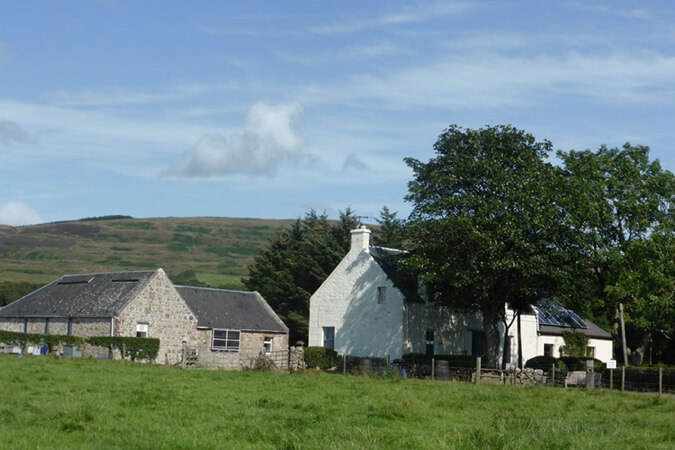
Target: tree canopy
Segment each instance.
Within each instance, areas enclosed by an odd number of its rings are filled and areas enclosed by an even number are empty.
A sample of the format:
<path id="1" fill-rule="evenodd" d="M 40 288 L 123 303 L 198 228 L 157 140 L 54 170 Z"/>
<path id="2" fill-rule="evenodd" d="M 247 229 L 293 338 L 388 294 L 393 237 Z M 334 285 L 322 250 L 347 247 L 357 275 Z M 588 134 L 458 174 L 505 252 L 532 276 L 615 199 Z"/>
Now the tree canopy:
<path id="1" fill-rule="evenodd" d="M 652 341 L 656 340 L 657 350 L 667 348 L 672 339 L 675 282 L 673 275 L 673 197 L 675 193 L 675 179 L 672 173 L 663 169 L 657 160 L 650 161 L 648 146 L 631 146 L 628 142 L 620 149 L 603 146 L 595 152 L 589 150 L 581 151 L 557 152 L 562 161 L 570 201 L 568 205 L 570 227 L 575 233 L 578 252 L 575 278 L 580 288 L 568 300 L 569 305 L 606 328 L 616 325 L 618 303 L 624 303 L 626 310 L 628 343 L 639 361 Z"/>
<path id="2" fill-rule="evenodd" d="M 537 142 L 533 136 L 510 126 L 487 127 L 477 130 L 465 129 L 452 125 L 441 134 L 434 146 L 436 156 L 425 163 L 412 158 L 404 159 L 414 172 L 406 199 L 412 203 L 413 209 L 409 219 L 409 234 L 411 255 L 404 264 L 404 270 L 415 273 L 426 283 L 428 291 L 435 301 L 457 307 L 478 309 L 482 312 L 485 335 L 484 354 L 488 366 L 496 366 L 499 344 L 498 323 L 507 302 L 516 310 L 527 310 L 532 303 L 554 291 L 565 259 L 563 250 L 565 214 L 560 198 L 561 172 L 544 160 L 552 149 L 549 141 Z"/>
<path id="3" fill-rule="evenodd" d="M 331 222 L 325 213 L 320 215 L 313 210 L 309 211 L 303 219 L 299 219 L 288 229 L 280 231 L 256 257 L 249 267 L 249 277 L 243 280 L 244 285 L 249 289 L 258 291 L 286 324 L 289 328 L 291 343 L 301 340 L 307 343 L 309 307 L 309 299 L 348 251 L 351 242 L 350 231 L 360 224 L 350 207 L 340 213 L 338 222 Z"/>

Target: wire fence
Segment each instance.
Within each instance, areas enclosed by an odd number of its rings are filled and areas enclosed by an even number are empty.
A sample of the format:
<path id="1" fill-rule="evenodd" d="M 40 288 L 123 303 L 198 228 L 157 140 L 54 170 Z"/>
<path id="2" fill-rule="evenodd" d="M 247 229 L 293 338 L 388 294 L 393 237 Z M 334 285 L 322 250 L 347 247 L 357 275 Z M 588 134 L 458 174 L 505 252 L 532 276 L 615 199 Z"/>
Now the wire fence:
<path id="1" fill-rule="evenodd" d="M 358 357 L 347 355 L 338 355 L 335 371 L 347 374 L 373 374 L 383 376 L 397 376 L 408 378 L 439 380 L 448 380 L 510 385 L 542 385 L 560 388 L 597 388 L 648 393 L 675 394 L 675 370 L 668 368 L 644 368 L 604 369 L 598 372 L 576 371 L 564 371 L 552 368 L 548 371 L 540 369 L 508 369 L 480 368 L 480 359 L 476 360 L 477 366 L 465 366 L 450 365 L 447 361 L 431 359 L 430 362 L 418 362 L 412 363 L 401 360 L 391 361 L 387 358 L 367 357 Z"/>

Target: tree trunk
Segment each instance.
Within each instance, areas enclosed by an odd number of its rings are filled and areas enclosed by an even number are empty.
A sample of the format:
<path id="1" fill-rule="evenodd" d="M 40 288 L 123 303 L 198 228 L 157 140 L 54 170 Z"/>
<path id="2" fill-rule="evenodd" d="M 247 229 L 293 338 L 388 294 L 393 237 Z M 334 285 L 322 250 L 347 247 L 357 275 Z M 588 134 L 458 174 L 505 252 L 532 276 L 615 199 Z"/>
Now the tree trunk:
<path id="1" fill-rule="evenodd" d="M 481 310 L 483 317 L 483 330 L 485 334 L 485 338 L 483 342 L 483 354 L 484 362 L 483 367 L 496 368 L 498 361 L 500 336 L 498 328 L 499 318 L 499 305 L 495 305 L 485 301 L 481 306 Z M 503 310 L 504 306 L 502 303 L 501 307 Z"/>
<path id="2" fill-rule="evenodd" d="M 517 319 L 517 324 L 518 346 L 518 368 L 522 370 L 523 366 L 523 360 L 522 362 L 523 357 L 522 352 L 522 345 L 521 324 L 521 316 L 520 312 L 518 312 Z"/>

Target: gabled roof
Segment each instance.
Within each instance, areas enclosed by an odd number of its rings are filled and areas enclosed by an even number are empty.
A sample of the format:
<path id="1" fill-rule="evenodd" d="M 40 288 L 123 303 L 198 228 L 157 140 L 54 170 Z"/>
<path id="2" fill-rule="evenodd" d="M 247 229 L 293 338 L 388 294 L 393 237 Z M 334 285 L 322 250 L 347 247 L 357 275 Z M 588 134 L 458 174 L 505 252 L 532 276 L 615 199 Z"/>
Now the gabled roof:
<path id="1" fill-rule="evenodd" d="M 279 333 L 287 333 L 288 329 L 258 292 L 254 292 L 181 286 L 175 288 L 198 319 L 198 327 L 255 331 L 263 331 Z"/>
<path id="2" fill-rule="evenodd" d="M 41 288 L 0 309 L 0 317 L 22 318 L 29 317 L 94 317 L 99 318 L 114 317 L 127 303 L 150 279 L 157 271 L 128 271 L 70 275 L 65 275 Z"/>

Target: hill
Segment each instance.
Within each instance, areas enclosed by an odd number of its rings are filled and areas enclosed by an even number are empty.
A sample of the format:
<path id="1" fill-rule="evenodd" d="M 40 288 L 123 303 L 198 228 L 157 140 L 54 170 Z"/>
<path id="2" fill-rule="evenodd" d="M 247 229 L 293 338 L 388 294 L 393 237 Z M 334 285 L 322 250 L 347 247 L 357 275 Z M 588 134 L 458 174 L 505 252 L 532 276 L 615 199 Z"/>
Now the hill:
<path id="1" fill-rule="evenodd" d="M 261 248 L 278 230 L 291 224 L 294 220 L 276 220 L 209 217 L 191 218 L 161 218 L 137 219 L 116 216 L 109 218 L 92 218 L 69 222 L 62 222 L 20 227 L 0 226 L 0 282 L 45 284 L 66 273 L 81 273 L 126 270 L 144 270 L 162 267 L 176 283 L 218 287 L 241 288 L 241 278 L 247 276 L 247 267 Z"/>

